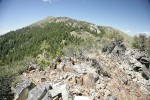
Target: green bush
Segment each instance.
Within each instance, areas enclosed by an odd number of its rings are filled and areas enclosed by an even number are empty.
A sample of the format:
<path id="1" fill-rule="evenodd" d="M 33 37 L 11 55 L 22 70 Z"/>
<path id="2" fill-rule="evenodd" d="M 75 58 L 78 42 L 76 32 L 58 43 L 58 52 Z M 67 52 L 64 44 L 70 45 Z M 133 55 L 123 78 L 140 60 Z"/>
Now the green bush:
<path id="1" fill-rule="evenodd" d="M 135 35 L 133 40 L 132 47 L 140 50 L 141 51 L 145 51 L 149 53 L 150 55 L 150 35 L 149 37 L 144 34 L 140 34 L 138 35 L 139 36 Z"/>
<path id="2" fill-rule="evenodd" d="M 10 93 L 11 95 L 10 91 L 10 87 L 13 86 L 20 80 L 19 75 L 23 73 L 26 69 L 26 67 L 25 66 L 15 65 L 17 66 L 13 65 L 13 69 L 12 66 L 1 66 L 0 69 L 0 89 L 1 89 L 0 93 L 0 97 L 3 97 L 7 95 L 8 97 L 9 95 Z"/>
<path id="3" fill-rule="evenodd" d="M 117 41 L 115 42 L 123 41 L 124 40 L 124 36 L 123 36 L 117 32 L 115 31 L 110 34 L 106 34 L 108 33 L 104 34 L 104 38 L 110 39 L 114 39 L 113 38 Z M 110 40 L 109 39 L 109 41 L 110 41 Z"/>

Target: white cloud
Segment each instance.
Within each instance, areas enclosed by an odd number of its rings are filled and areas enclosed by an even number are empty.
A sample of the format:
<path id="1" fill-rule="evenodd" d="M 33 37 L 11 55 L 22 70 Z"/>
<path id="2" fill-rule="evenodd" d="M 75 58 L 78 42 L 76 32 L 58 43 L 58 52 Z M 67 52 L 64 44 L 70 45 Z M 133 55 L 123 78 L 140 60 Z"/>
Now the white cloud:
<path id="1" fill-rule="evenodd" d="M 135 32 L 135 31 L 128 29 L 126 30 L 122 30 L 123 32 L 129 35 L 133 36 Z"/>
<path id="2" fill-rule="evenodd" d="M 133 31 L 129 30 L 125 30 L 125 33 L 131 33 Z"/>
<path id="3" fill-rule="evenodd" d="M 49 2 L 50 4 L 54 2 L 58 1 L 60 0 L 41 0 L 44 2 Z"/>

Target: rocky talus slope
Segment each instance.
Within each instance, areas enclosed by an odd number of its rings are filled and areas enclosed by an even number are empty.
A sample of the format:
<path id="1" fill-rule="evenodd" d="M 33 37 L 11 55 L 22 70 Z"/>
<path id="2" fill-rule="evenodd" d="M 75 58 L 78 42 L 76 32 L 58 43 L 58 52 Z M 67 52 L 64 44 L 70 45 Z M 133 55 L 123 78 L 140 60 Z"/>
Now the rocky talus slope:
<path id="1" fill-rule="evenodd" d="M 36 64 L 29 64 L 28 71 L 21 76 L 23 80 L 14 87 L 12 87 L 12 91 L 14 92 L 15 96 L 15 100 L 71 100 L 150 100 L 150 82 L 149 75 L 143 76 L 143 72 L 136 70 L 135 72 L 135 68 L 140 69 L 142 65 L 136 58 L 134 52 L 136 51 L 126 50 L 123 57 L 114 56 L 114 54 L 101 53 L 101 50 L 94 50 L 86 53 L 82 59 L 73 57 L 73 58 L 64 57 L 56 59 L 53 62 L 48 68 L 41 72 L 37 67 L 36 69 Z M 145 68 L 146 72 L 149 70 Z M 128 56 L 131 54 L 132 52 L 132 56 Z M 141 53 L 139 53 L 140 58 Z M 136 64 L 139 63 L 139 65 Z"/>
<path id="2" fill-rule="evenodd" d="M 141 52 L 137 50 L 131 49 L 126 49 L 126 47 L 130 47 L 130 42 L 131 44 L 133 38 L 120 31 L 111 27 L 105 26 L 99 26 L 88 22 L 82 21 L 77 20 L 66 17 L 48 17 L 31 25 L 14 31 L 8 32 L 7 34 L 0 36 L 0 91 L 0 100 L 12 99 L 17 100 L 150 100 L 150 55 L 145 52 Z M 15 84 L 17 82 L 16 86 L 10 87 Z"/>

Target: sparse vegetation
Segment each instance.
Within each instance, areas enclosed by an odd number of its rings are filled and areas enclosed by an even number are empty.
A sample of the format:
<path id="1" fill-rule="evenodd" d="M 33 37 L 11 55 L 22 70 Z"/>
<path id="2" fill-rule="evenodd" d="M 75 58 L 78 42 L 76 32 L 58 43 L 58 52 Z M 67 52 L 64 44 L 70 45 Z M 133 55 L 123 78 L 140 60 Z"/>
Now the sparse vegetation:
<path id="1" fill-rule="evenodd" d="M 21 65 L 24 65 L 21 61 L 20 63 L 16 63 L 8 66 L 0 66 L 0 91 L 1 89 L 0 93 L 0 97 L 2 97 L 6 95 L 8 95 L 9 98 L 10 91 L 10 87 L 13 86 L 20 80 L 19 75 L 23 73 L 26 69 L 26 67 Z"/>
<path id="2" fill-rule="evenodd" d="M 139 49 L 141 51 L 145 51 L 149 53 L 150 55 L 150 37 L 149 37 L 144 34 L 140 34 L 137 36 L 136 34 L 134 37 L 133 43 L 132 44 L 133 48 Z"/>
<path id="3" fill-rule="evenodd" d="M 61 57 L 62 55 L 72 57 L 79 57 L 83 56 L 83 52 L 90 48 L 94 47 L 95 48 L 99 46 L 96 41 L 98 38 L 101 39 L 104 37 L 105 41 L 104 43 L 110 43 L 110 39 L 114 38 L 118 41 L 122 41 L 125 37 L 119 33 L 119 32 L 112 28 L 100 26 L 96 27 L 98 28 L 100 32 L 99 34 L 95 31 L 90 30 L 90 23 L 70 19 L 65 22 L 67 23 L 61 22 L 56 23 L 54 22 L 48 23 L 47 18 L 44 22 L 44 23 L 41 21 L 30 26 L 14 31 L 8 32 L 7 34 L 0 36 L 0 89 L 1 87 L 3 92 L 0 92 L 0 96 L 7 94 L 10 90 L 10 84 L 15 85 L 18 79 L 19 80 L 18 76 L 23 73 L 26 69 L 25 65 L 28 60 L 30 59 L 34 59 L 35 63 L 39 65 L 41 70 L 43 70 L 51 64 L 51 60 L 58 57 Z M 82 38 L 78 36 L 72 35 L 69 33 L 73 31 L 82 34 L 82 32 L 87 32 L 91 35 L 88 37 Z M 146 43 L 150 44 L 150 39 L 149 37 L 147 41 Z M 145 49 L 150 51 L 150 46 Z M 75 27 L 74 28 L 73 24 L 76 23 Z"/>
<path id="4" fill-rule="evenodd" d="M 123 36 L 119 33 L 115 31 L 114 31 L 110 34 L 105 34 L 104 37 L 109 39 L 113 39 L 113 38 L 118 42 L 119 41 L 123 41 L 124 40 L 124 36 Z"/>
<path id="5" fill-rule="evenodd" d="M 62 49 L 66 46 L 72 44 L 76 45 L 80 45 L 81 41 L 82 43 L 84 41 L 80 38 L 72 36 L 70 34 L 71 31 L 76 29 L 70 26 L 67 26 L 62 23 L 50 23 L 46 25 L 45 26 L 45 27 L 36 26 L 34 27 L 27 27 L 14 31 L 12 31 L 0 37 L 0 88 L 6 87 L 9 89 L 3 89 L 2 93 L 0 93 L 0 95 L 6 94 L 8 90 L 9 91 L 10 91 L 10 87 L 9 86 L 13 80 L 17 80 L 14 78 L 19 75 L 26 69 L 23 68 L 25 68 L 23 63 L 20 63 L 22 60 L 25 64 L 25 58 L 29 57 L 31 58 L 35 58 L 35 59 L 39 65 L 42 70 L 46 67 L 50 65 L 50 59 L 52 59 L 58 57 L 62 55 Z M 62 42 L 64 40 L 66 41 L 63 45 Z M 7 85 L 6 83 L 7 80 Z"/>

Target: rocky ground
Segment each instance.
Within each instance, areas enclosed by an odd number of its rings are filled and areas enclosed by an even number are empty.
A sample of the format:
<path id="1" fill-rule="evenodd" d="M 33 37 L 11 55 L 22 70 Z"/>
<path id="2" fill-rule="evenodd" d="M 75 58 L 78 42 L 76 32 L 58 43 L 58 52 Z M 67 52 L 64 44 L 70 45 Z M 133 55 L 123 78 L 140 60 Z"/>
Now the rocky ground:
<path id="1" fill-rule="evenodd" d="M 43 71 L 41 71 L 32 64 L 28 67 L 28 71 L 21 76 L 23 80 L 21 82 L 17 83 L 16 87 L 12 87 L 12 90 L 15 94 L 15 100 L 27 100 L 25 99 L 32 100 L 150 100 L 150 88 L 149 61 L 149 57 L 144 52 L 144 56 L 142 56 L 142 53 L 134 54 L 138 52 L 134 50 L 126 50 L 124 55 L 120 57 L 118 56 L 114 56 L 113 52 L 109 54 L 103 53 L 99 50 L 94 50 L 96 51 L 88 52 L 82 59 L 65 57 L 56 59 L 53 62 L 53 64 Z M 144 59 L 145 63 L 142 63 L 140 59 Z M 148 66 L 146 65 L 148 61 Z M 146 58 L 141 57 L 147 57 Z"/>

